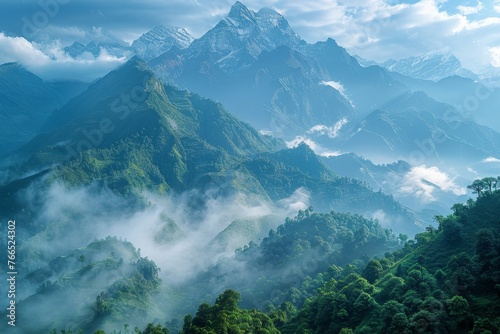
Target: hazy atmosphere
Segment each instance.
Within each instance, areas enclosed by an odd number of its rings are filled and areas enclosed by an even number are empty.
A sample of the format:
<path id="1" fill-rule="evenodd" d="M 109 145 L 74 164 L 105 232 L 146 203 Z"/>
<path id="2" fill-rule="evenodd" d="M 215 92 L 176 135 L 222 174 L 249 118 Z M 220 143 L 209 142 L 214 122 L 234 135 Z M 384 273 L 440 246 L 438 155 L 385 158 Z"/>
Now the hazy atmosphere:
<path id="1" fill-rule="evenodd" d="M 500 1 L 376 0 L 364 1 L 159 1 L 4 0 L 0 14 L 0 278 L 0 333 L 69 334 L 314 333 L 321 334 L 426 333 L 483 334 L 500 332 L 500 28 Z"/>

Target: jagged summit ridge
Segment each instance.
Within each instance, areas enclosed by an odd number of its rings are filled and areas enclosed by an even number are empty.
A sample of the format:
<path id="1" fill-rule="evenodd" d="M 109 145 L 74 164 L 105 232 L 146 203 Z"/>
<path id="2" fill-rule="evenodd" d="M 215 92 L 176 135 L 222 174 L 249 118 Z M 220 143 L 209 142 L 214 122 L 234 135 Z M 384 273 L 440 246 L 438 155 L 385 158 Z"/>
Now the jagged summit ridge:
<path id="1" fill-rule="evenodd" d="M 157 26 L 140 37 L 132 43 L 131 47 L 137 55 L 146 60 L 154 58 L 167 51 L 174 46 L 180 49 L 185 49 L 191 44 L 194 39 L 184 28 Z"/>
<path id="2" fill-rule="evenodd" d="M 444 78 L 456 75 L 468 78 L 475 79 L 476 76 L 470 71 L 462 67 L 461 61 L 448 50 L 436 50 L 417 56 L 413 56 L 399 60 L 389 59 L 381 65 L 391 71 L 396 72 L 419 79 L 438 81 Z"/>
<path id="3" fill-rule="evenodd" d="M 221 68 L 238 68 L 247 65 L 250 60 L 254 60 L 259 56 L 262 51 L 270 51 L 279 46 L 284 45 L 292 47 L 296 46 L 301 41 L 299 36 L 293 31 L 284 17 L 273 9 L 262 9 L 258 12 L 254 12 L 238 1 L 231 8 L 230 12 L 213 28 L 200 38 L 194 41 L 189 48 L 189 52 L 191 56 L 205 54 L 209 51 L 218 62 Z"/>

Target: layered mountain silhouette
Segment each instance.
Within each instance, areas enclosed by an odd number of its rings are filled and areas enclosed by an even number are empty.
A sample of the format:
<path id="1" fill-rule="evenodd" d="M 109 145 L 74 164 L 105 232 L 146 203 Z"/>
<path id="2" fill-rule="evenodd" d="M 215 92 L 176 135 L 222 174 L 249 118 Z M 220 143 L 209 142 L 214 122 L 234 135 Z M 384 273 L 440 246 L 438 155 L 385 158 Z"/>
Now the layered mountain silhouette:
<path id="1" fill-rule="evenodd" d="M 465 163 L 471 161 L 479 161 L 489 156 L 498 154 L 500 150 L 500 134 L 489 128 L 477 124 L 471 117 L 450 105 L 437 102 L 421 92 L 403 94 L 377 109 L 353 126 L 352 133 L 348 135 L 342 140 L 341 149 L 358 153 L 368 158 L 375 159 L 384 158 L 388 161 L 402 159 L 414 164 L 431 163 L 437 164 L 450 163 Z"/>
<path id="2" fill-rule="evenodd" d="M 15 63 L 0 64 L 0 131 L 2 134 L 2 139 L 0 142 L 0 155 L 17 148 L 39 133 L 40 127 L 51 114 L 55 110 L 60 107 L 69 99 L 75 95 L 80 93 L 86 86 L 86 84 L 75 82 L 65 82 L 57 84 L 45 82 L 35 75 Z"/>
<path id="3" fill-rule="evenodd" d="M 221 194 L 243 193 L 248 201 L 277 201 L 289 197 L 299 188 L 304 188 L 311 192 L 311 204 L 319 209 L 349 211 L 369 215 L 378 210 L 385 210 L 403 224 L 402 228 L 417 229 L 411 212 L 403 208 L 389 196 L 374 192 L 362 182 L 347 178 L 340 178 L 324 165 L 308 146 L 302 145 L 294 149 L 286 149 L 283 141 L 261 134 L 226 111 L 220 104 L 191 93 L 161 83 L 142 61 L 136 57 L 92 85 L 83 93 L 53 114 L 44 128 L 46 132 L 38 136 L 18 150 L 11 157 L 23 162 L 10 168 L 20 175 L 36 170 L 50 170 L 54 178 L 63 180 L 75 186 L 89 185 L 97 182 L 124 194 L 147 190 L 162 193 L 172 190 L 178 192 L 187 190 L 216 188 Z"/>

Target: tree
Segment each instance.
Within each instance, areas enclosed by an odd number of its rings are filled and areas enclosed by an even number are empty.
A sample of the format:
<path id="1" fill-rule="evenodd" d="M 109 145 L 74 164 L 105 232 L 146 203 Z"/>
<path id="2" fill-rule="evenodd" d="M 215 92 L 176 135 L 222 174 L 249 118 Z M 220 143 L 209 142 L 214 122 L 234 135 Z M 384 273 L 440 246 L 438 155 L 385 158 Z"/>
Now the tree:
<path id="1" fill-rule="evenodd" d="M 83 254 L 79 256 L 78 260 L 81 264 L 82 268 L 83 266 L 83 265 L 86 260 L 85 256 Z"/>
<path id="2" fill-rule="evenodd" d="M 481 262 L 486 261 L 492 258 L 495 254 L 495 235 L 491 229 L 480 229 L 476 234 L 477 238 L 475 244 L 476 254 Z"/>
<path id="3" fill-rule="evenodd" d="M 143 334 L 168 334 L 170 333 L 168 329 L 166 328 L 162 328 L 162 326 L 160 325 L 155 326 L 151 323 L 149 323 L 146 328 L 142 333 Z"/>
<path id="4" fill-rule="evenodd" d="M 394 333 L 405 333 L 408 328 L 410 324 L 408 319 L 405 313 L 403 313 L 405 312 L 395 313 L 390 324 L 389 331 L 387 332 Z"/>
<path id="5" fill-rule="evenodd" d="M 486 190 L 487 188 L 487 190 L 490 194 L 496 186 L 496 180 L 498 180 L 494 177 L 486 177 L 481 180 L 483 183 Z"/>
<path id="6" fill-rule="evenodd" d="M 401 245 L 404 245 L 408 239 L 408 235 L 404 234 L 401 234 L 401 232 L 398 236 L 398 240 L 399 240 Z"/>
<path id="7" fill-rule="evenodd" d="M 450 299 L 446 299 L 446 304 L 449 311 L 449 314 L 453 316 L 461 316 L 467 313 L 468 312 L 468 308 L 469 306 L 467 300 L 460 296 L 456 295 Z"/>
<path id="8" fill-rule="evenodd" d="M 443 232 L 444 239 L 450 242 L 454 242 L 460 240 L 461 236 L 462 226 L 456 221 L 455 217 L 451 217 L 444 220 L 441 225 Z"/>
<path id="9" fill-rule="evenodd" d="M 217 298 L 215 305 L 219 307 L 220 310 L 230 311 L 234 311 L 238 309 L 238 304 L 241 298 L 240 294 L 232 289 L 229 289 L 225 291 Z"/>
<path id="10" fill-rule="evenodd" d="M 452 209 L 455 216 L 461 216 L 465 214 L 469 208 L 469 207 L 461 203 L 456 203 L 450 208 Z"/>
<path id="11" fill-rule="evenodd" d="M 362 274 L 363 277 L 365 278 L 372 284 L 379 278 L 383 271 L 383 270 L 382 266 L 378 260 L 371 260 L 367 265 Z"/>
<path id="12" fill-rule="evenodd" d="M 486 186 L 483 180 L 478 179 L 474 181 L 473 182 L 472 184 L 467 186 L 467 188 L 473 190 L 473 193 L 478 195 L 479 198 L 483 193 L 483 189 L 484 190 Z"/>

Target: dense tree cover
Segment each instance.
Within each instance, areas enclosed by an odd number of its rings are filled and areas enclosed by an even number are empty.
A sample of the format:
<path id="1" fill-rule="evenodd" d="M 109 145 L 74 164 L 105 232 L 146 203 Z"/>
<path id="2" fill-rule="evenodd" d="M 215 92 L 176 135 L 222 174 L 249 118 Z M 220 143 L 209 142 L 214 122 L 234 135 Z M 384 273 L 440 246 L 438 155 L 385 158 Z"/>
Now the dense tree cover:
<path id="1" fill-rule="evenodd" d="M 271 230 L 259 245 L 253 242 L 241 249 L 237 249 L 234 257 L 222 259 L 208 271 L 199 275 L 186 289 L 193 289 L 196 296 L 196 287 L 204 287 L 203 296 L 206 290 L 217 293 L 229 288 L 238 289 L 242 295 L 242 307 L 275 310 L 285 302 L 291 302 L 294 307 L 301 307 L 305 300 L 313 295 L 316 290 L 332 277 L 337 277 L 341 266 L 353 263 L 360 267 L 367 263 L 370 255 L 382 255 L 385 251 L 397 249 L 400 241 L 388 230 L 382 228 L 377 221 L 366 219 L 360 216 L 333 212 L 327 213 L 316 213 L 311 208 L 299 211 L 293 219 L 289 218 L 275 230 Z M 352 265 L 344 273 L 352 272 L 356 266 Z"/>
<path id="2" fill-rule="evenodd" d="M 254 271 L 273 273 L 268 268 L 275 268 L 281 275 L 256 278 L 254 286 L 242 284 L 244 294 L 253 294 L 255 303 L 259 295 L 268 295 L 266 302 L 256 305 L 263 311 L 239 309 L 240 294 L 231 289 L 223 291 L 213 306 L 203 302 L 194 316 L 186 315 L 182 329 L 177 326 L 179 333 L 331 333 L 335 334 L 362 333 L 453 333 L 476 334 L 499 333 L 500 327 L 500 189 L 484 193 L 476 199 L 452 206 L 453 213 L 445 217 L 436 215 L 437 228 L 429 227 L 409 241 L 403 234 L 396 238 L 373 221 L 366 220 L 361 217 L 333 213 L 323 214 L 314 213 L 311 209 L 300 211 L 296 218 L 288 220 L 259 244 L 252 244 L 237 252 L 236 259 L 243 261 Z M 386 252 L 383 257 L 370 259 L 361 255 L 368 250 L 376 251 L 385 242 L 404 242 L 404 248 L 391 252 Z M 163 333 L 169 331 L 164 326 L 151 324 L 146 327 L 147 333 Z M 297 280 L 287 280 L 287 268 L 290 263 L 302 268 L 293 272 Z M 304 258 L 319 259 L 310 273 Z"/>
<path id="3" fill-rule="evenodd" d="M 98 324 L 109 323 L 113 324 L 121 322 L 127 319 L 142 317 L 147 315 L 149 309 L 153 306 L 150 301 L 150 294 L 158 289 L 161 281 L 158 275 L 159 269 L 154 262 L 144 258 L 140 258 L 136 264 L 136 268 L 132 275 L 121 279 L 113 283 L 109 289 L 105 292 L 101 292 L 96 298 L 95 307 L 96 310 L 94 324 Z"/>
<path id="4" fill-rule="evenodd" d="M 264 313 L 255 309 L 249 310 L 245 310 L 239 309 L 238 304 L 241 295 L 233 290 L 225 290 L 217 299 L 213 307 L 206 303 L 200 305 L 194 317 L 187 315 L 184 319 L 184 325 L 181 334 L 193 334 L 204 333 L 208 334 L 231 333 L 237 334 L 242 333 L 275 334 L 279 333 L 270 317 Z"/>
<path id="5" fill-rule="evenodd" d="M 403 249 L 387 254 L 383 259 L 370 261 L 361 274 L 352 274 L 326 282 L 314 297 L 307 299 L 297 316 L 288 323 L 280 327 L 281 333 L 342 333 L 351 330 L 356 333 L 497 333 L 500 329 L 500 191 L 489 190 L 481 195 L 476 202 L 468 201 L 466 205 L 458 204 L 453 207 L 454 213 L 446 217 L 436 216 L 439 225 L 438 229 L 430 228 L 414 237 L 417 242 L 409 241 Z"/>

